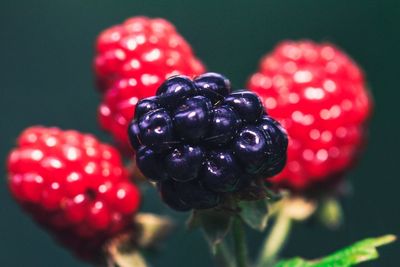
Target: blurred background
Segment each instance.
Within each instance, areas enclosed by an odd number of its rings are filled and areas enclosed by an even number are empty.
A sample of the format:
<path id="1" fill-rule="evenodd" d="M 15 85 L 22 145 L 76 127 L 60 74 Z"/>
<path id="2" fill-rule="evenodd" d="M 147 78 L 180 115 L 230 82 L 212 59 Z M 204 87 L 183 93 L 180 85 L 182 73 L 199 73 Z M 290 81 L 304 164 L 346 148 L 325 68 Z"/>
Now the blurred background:
<path id="1" fill-rule="evenodd" d="M 255 71 L 261 56 L 271 50 L 276 43 L 284 39 L 309 38 L 318 41 L 331 41 L 346 51 L 364 68 L 375 99 L 375 112 L 371 125 L 369 146 L 359 165 L 349 175 L 354 187 L 353 194 L 342 201 L 346 217 L 344 226 L 337 231 L 332 231 L 310 224 L 296 226 L 283 256 L 318 257 L 365 237 L 389 233 L 400 234 L 400 221 L 398 155 L 400 144 L 397 134 L 400 130 L 398 106 L 399 98 L 400 57 L 399 53 L 400 33 L 400 2 L 395 0 L 358 0 L 350 1 L 336 0 L 316 1 L 280 0 L 240 1 L 226 0 L 180 1 L 176 0 L 162 1 L 136 0 L 105 1 L 101 0 L 51 0 L 0 0 L 0 158 L 3 162 L 21 130 L 30 125 L 37 124 L 51 125 L 94 133 L 106 142 L 111 139 L 99 130 L 96 120 L 96 110 L 99 98 L 94 89 L 92 70 L 93 44 L 97 35 L 101 30 L 135 15 L 145 15 L 153 17 L 163 17 L 173 22 L 210 70 L 226 74 L 233 81 L 234 87 L 242 87 L 251 73 Z M 79 267 L 87 266 L 71 257 L 67 251 L 58 246 L 22 212 L 11 198 L 7 190 L 5 166 L 1 163 L 0 200 L 0 265 L 5 266 L 38 266 Z M 185 233 L 181 224 L 175 236 L 166 242 L 162 253 L 149 255 L 150 261 L 155 266 L 212 266 L 207 247 L 199 232 Z M 161 204 L 155 193 L 151 190 L 145 193 L 144 210 L 173 215 L 182 223 L 187 215 L 174 213 Z M 398 242 L 382 249 L 382 258 L 377 262 L 368 263 L 363 266 L 398 266 L 400 246 Z M 253 254 L 263 238 L 259 233 L 250 232 L 249 240 Z"/>

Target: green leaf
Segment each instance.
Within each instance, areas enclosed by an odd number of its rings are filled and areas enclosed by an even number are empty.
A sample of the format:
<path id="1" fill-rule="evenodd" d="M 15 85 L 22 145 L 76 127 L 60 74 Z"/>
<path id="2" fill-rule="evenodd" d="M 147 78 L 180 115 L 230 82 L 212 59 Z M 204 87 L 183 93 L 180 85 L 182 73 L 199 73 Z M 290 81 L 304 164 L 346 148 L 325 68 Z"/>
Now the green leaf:
<path id="1" fill-rule="evenodd" d="M 375 238 L 370 238 L 360 241 L 329 256 L 320 259 L 314 260 L 307 260 L 300 258 L 295 258 L 288 260 L 284 260 L 276 264 L 275 267 L 337 267 L 347 267 L 355 265 L 367 261 L 377 259 L 379 256 L 378 252 L 376 248 L 380 246 L 388 244 L 395 241 L 396 237 L 393 235 L 388 235 Z"/>
<path id="2" fill-rule="evenodd" d="M 268 205 L 267 200 L 263 199 L 262 200 L 254 201 L 242 201 L 238 204 L 241 210 L 240 212 L 240 216 L 247 225 L 256 230 L 261 231 L 265 230 L 266 226 L 267 226 L 268 216 Z"/>
<path id="3" fill-rule="evenodd" d="M 215 246 L 221 242 L 228 233 L 231 226 L 232 220 L 232 214 L 230 213 L 219 210 L 208 210 L 200 211 L 198 210 L 193 212 L 187 224 L 188 224 L 189 229 L 193 229 L 199 227 L 201 227 L 204 233 L 206 238 L 209 242 L 214 253 L 215 251 Z"/>

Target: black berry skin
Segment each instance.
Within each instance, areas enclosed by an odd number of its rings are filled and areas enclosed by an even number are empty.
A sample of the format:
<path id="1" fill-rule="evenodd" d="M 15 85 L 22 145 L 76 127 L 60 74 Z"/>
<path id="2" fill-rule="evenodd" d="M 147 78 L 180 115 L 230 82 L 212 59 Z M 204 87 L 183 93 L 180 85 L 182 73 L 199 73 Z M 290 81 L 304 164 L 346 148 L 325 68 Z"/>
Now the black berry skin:
<path id="1" fill-rule="evenodd" d="M 212 119 L 207 137 L 205 138 L 206 142 L 217 147 L 220 147 L 231 141 L 233 139 L 241 125 L 241 121 L 239 117 L 233 109 L 227 106 L 215 107 L 212 115 Z"/>
<path id="2" fill-rule="evenodd" d="M 246 167 L 246 171 L 250 173 L 257 173 L 259 169 L 267 160 L 269 149 L 270 151 L 269 145 L 266 140 L 263 133 L 260 129 L 255 126 L 250 125 L 242 128 L 239 132 L 234 142 L 234 150 L 235 154 L 242 164 Z"/>
<path id="3" fill-rule="evenodd" d="M 137 152 L 136 157 L 136 161 L 137 165 L 143 174 L 149 179 L 156 182 L 161 181 L 167 179 L 167 175 L 164 164 L 162 162 L 161 156 L 149 148 L 147 147 L 141 147 Z"/>
<path id="4" fill-rule="evenodd" d="M 284 129 L 266 114 L 260 100 L 256 94 L 247 91 L 231 92 L 231 86 L 228 78 L 216 73 L 206 73 L 192 80 L 184 76 L 171 77 L 162 84 L 157 92 L 157 96 L 142 100 L 137 104 L 135 118 L 128 129 L 131 146 L 136 152 L 137 165 L 144 175 L 157 184 L 162 200 L 171 208 L 180 211 L 187 211 L 193 209 L 212 209 L 217 207 L 228 199 L 256 199 L 255 195 L 249 195 L 249 187 L 257 185 L 263 180 L 280 172 L 285 165 L 288 140 Z"/>
<path id="5" fill-rule="evenodd" d="M 165 159 L 166 167 L 169 177 L 176 181 L 181 182 L 185 182 L 194 179 L 198 177 L 198 173 L 203 163 L 204 153 L 203 148 L 199 147 L 187 145 L 183 145 L 174 149 L 171 153 L 167 155 Z"/>
<path id="6" fill-rule="evenodd" d="M 142 99 L 137 103 L 135 111 L 135 118 L 139 118 L 141 117 L 148 112 L 159 108 L 158 99 L 157 97 L 150 97 L 148 98 Z"/>
<path id="7" fill-rule="evenodd" d="M 174 76 L 164 82 L 158 89 L 156 94 L 159 98 L 160 104 L 169 110 L 172 110 L 180 104 L 189 97 L 196 95 L 197 89 L 189 78 L 185 76 Z"/>
<path id="8" fill-rule="evenodd" d="M 149 112 L 139 119 L 140 140 L 144 145 L 152 147 L 156 149 L 161 149 L 169 145 L 173 140 L 173 124 L 171 119 L 168 113 L 165 109 L 157 109 Z"/>
<path id="9" fill-rule="evenodd" d="M 276 175 L 282 171 L 286 164 L 287 158 L 286 156 L 285 156 L 278 159 L 271 164 L 272 163 L 266 163 L 260 171 L 260 174 L 258 174 L 262 177 L 271 177 Z"/>
<path id="10" fill-rule="evenodd" d="M 204 185 L 211 190 L 217 192 L 232 192 L 236 190 L 241 174 L 241 170 L 238 166 L 238 163 L 232 153 L 228 151 L 211 151 L 207 156 L 207 157 L 202 175 Z"/>
<path id="11" fill-rule="evenodd" d="M 286 132 L 280 124 L 266 115 L 264 115 L 261 119 L 258 127 L 262 130 L 267 143 L 269 144 L 270 148 L 268 152 L 269 162 L 272 164 L 277 161 L 281 161 L 282 157 L 286 156 L 285 150 L 288 145 L 288 138 Z"/>
<path id="12" fill-rule="evenodd" d="M 256 122 L 260 118 L 262 114 L 264 109 L 260 100 L 257 95 L 251 92 L 247 91 L 238 91 L 240 92 L 235 92 L 231 94 L 225 98 L 224 103 L 233 108 L 239 115 L 242 120 L 249 123 Z"/>
<path id="13" fill-rule="evenodd" d="M 180 196 L 183 202 L 195 209 L 208 209 L 213 208 L 217 206 L 221 203 L 221 197 L 219 194 L 209 190 L 207 190 L 199 180 L 196 180 L 185 183 L 176 183 L 176 187 L 179 191 Z"/>
<path id="14" fill-rule="evenodd" d="M 195 141 L 201 138 L 205 135 L 208 130 L 211 119 L 211 110 L 212 106 L 210 101 L 206 98 L 201 96 L 196 96 L 187 99 L 182 105 L 178 107 L 174 113 L 173 119 L 175 128 L 178 135 L 184 140 L 190 140 Z"/>
<path id="15" fill-rule="evenodd" d="M 129 124 L 128 134 L 130 141 L 130 143 L 132 147 L 134 150 L 138 150 L 141 145 L 139 137 L 140 133 L 139 125 L 138 124 L 136 120 L 134 120 Z"/>
<path id="16" fill-rule="evenodd" d="M 183 202 L 179 195 L 180 192 L 177 190 L 175 182 L 167 180 L 162 182 L 158 184 L 158 188 L 161 196 L 161 199 L 170 207 L 175 210 L 180 211 L 188 211 L 192 209 L 193 208 L 184 202 Z"/>
<path id="17" fill-rule="evenodd" d="M 227 95 L 231 93 L 231 84 L 229 80 L 221 74 L 215 73 L 206 73 L 201 75 L 194 79 L 194 85 L 199 89 L 199 94 L 203 96 L 208 98 L 214 104 L 218 102 L 223 100 Z"/>

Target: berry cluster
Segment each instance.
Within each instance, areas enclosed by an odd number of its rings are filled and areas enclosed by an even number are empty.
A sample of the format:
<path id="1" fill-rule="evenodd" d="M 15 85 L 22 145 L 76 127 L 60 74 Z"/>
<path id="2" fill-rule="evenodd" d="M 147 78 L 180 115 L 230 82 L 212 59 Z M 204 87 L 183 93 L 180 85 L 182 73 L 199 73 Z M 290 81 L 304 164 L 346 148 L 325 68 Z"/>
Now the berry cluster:
<path id="1" fill-rule="evenodd" d="M 321 185 L 327 185 L 337 182 L 345 171 L 351 166 L 359 152 L 365 136 L 366 122 L 371 110 L 371 100 L 364 79 L 362 71 L 349 57 L 331 44 L 317 44 L 310 41 L 284 42 L 278 45 L 274 51 L 261 60 L 259 71 L 251 77 L 248 87 L 259 95 L 268 110 L 269 114 L 280 122 L 288 132 L 289 137 L 288 162 L 284 170 L 270 181 L 281 187 L 286 187 L 296 191 L 321 191 Z"/>
<path id="2" fill-rule="evenodd" d="M 163 19 L 151 19 L 144 17 L 133 17 L 120 24 L 107 29 L 100 34 L 96 43 L 97 54 L 94 63 L 94 67 L 99 90 L 104 93 L 103 98 L 98 110 L 99 121 L 103 129 L 110 132 L 121 147 L 129 147 L 127 132 L 128 126 L 133 117 L 135 106 L 138 100 L 154 95 L 157 89 L 164 80 L 173 75 L 181 74 L 191 76 L 199 75 L 204 72 L 204 68 L 200 61 L 196 58 L 190 46 L 171 23 Z"/>
<path id="3" fill-rule="evenodd" d="M 18 147 L 11 152 L 8 159 L 9 183 L 10 190 L 13 196 L 24 209 L 43 227 L 50 230 L 62 244 L 69 247 L 81 256 L 86 258 L 97 255 L 102 244 L 110 237 L 127 229 L 133 214 L 138 210 L 140 199 L 140 193 L 136 186 L 130 182 L 119 154 L 115 149 L 96 140 L 93 136 L 72 131 L 63 131 L 57 128 L 32 127 L 25 130 L 18 139 Z"/>
<path id="4" fill-rule="evenodd" d="M 174 76 L 165 81 L 158 89 L 156 96 L 140 100 L 136 107 L 135 118 L 129 126 L 129 135 L 132 147 L 137 151 L 137 166 L 148 179 L 157 183 L 162 198 L 166 204 L 179 211 L 186 211 L 192 209 L 208 209 L 218 206 L 223 200 L 225 194 L 240 191 L 253 180 L 272 176 L 280 172 L 286 161 L 287 138 L 284 129 L 266 114 L 260 100 L 256 94 L 246 91 L 231 92 L 230 82 L 220 74 L 208 73 L 196 77 L 193 81 L 185 76 Z"/>

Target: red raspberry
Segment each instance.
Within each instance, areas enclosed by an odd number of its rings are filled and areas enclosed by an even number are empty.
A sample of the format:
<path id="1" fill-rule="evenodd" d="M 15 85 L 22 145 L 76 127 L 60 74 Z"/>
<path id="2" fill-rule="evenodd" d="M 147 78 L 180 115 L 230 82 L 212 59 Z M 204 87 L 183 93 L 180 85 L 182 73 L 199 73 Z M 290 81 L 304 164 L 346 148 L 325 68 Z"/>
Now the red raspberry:
<path id="1" fill-rule="evenodd" d="M 63 131 L 57 128 L 32 127 L 25 130 L 18 138 L 18 146 L 8 156 L 9 187 L 13 196 L 24 210 L 28 211 L 39 224 L 48 229 L 65 245 L 71 247 L 79 254 L 87 254 L 98 249 L 106 240 L 119 232 L 126 230 L 134 213 L 139 209 L 140 195 L 138 188 L 128 180 L 128 176 L 118 152 L 111 146 L 101 143 L 92 136 L 74 131 Z"/>
<path id="2" fill-rule="evenodd" d="M 287 129 L 289 136 L 288 161 L 284 170 L 271 180 L 279 187 L 284 187 L 297 191 L 320 190 L 322 185 L 334 184 L 339 181 L 344 172 L 349 169 L 354 162 L 364 140 L 367 120 L 371 112 L 372 101 L 366 86 L 362 71 L 347 55 L 331 44 L 319 44 L 309 41 L 292 42 L 288 41 L 278 45 L 273 52 L 262 59 L 260 65 L 260 70 L 251 77 L 248 84 L 249 88 L 260 95 L 270 115 L 278 120 Z"/>
<path id="3" fill-rule="evenodd" d="M 135 106 L 138 100 L 154 95 L 157 89 L 165 79 L 173 75 L 182 74 L 189 76 L 199 75 L 205 70 L 202 64 L 195 56 L 190 46 L 178 32 L 171 23 L 163 19 L 152 19 L 144 17 L 135 17 L 127 20 L 122 24 L 107 29 L 99 35 L 96 45 L 97 54 L 95 58 L 94 66 L 100 92 L 106 92 L 98 111 L 100 124 L 107 131 L 111 132 L 120 145 L 129 147 L 127 135 L 127 127 L 133 116 Z"/>

